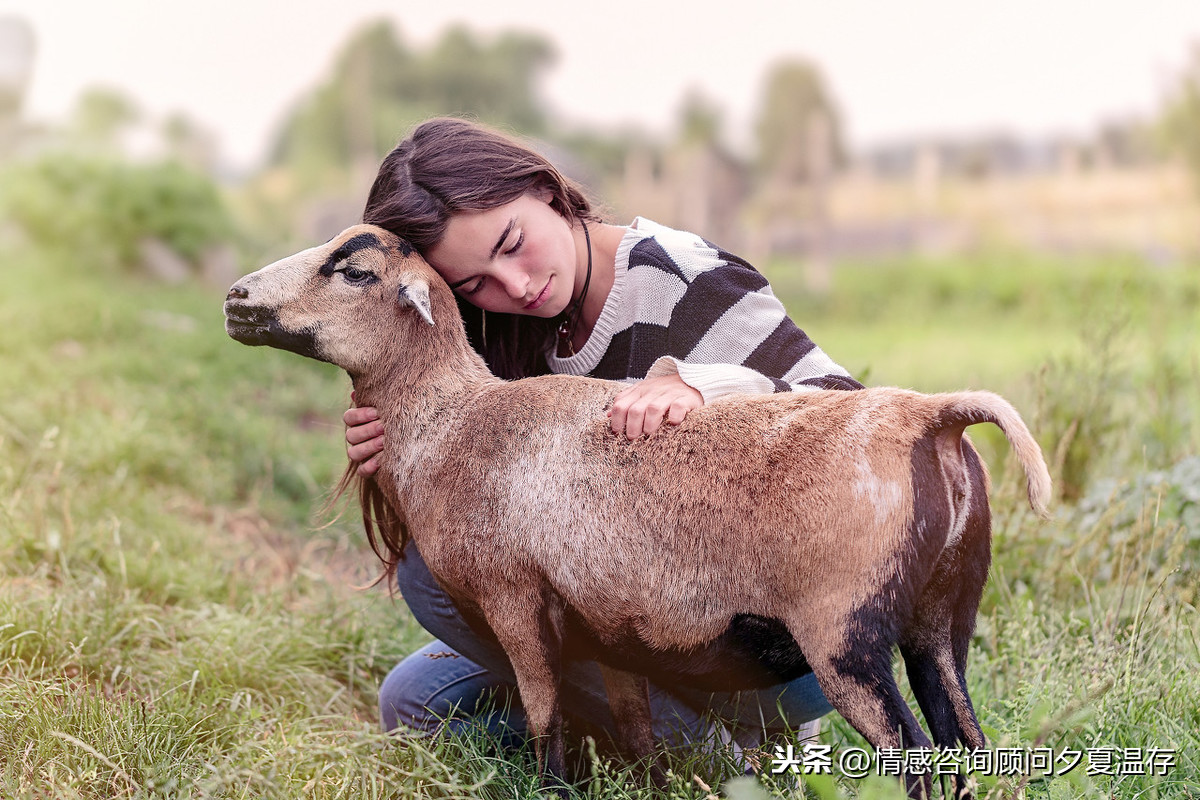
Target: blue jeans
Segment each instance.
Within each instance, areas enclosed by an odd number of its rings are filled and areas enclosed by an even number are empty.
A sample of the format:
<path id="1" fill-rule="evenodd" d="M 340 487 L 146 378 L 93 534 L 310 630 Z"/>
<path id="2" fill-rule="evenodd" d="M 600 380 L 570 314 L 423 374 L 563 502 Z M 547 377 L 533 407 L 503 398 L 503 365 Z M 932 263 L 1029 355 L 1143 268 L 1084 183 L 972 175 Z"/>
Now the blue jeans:
<path id="1" fill-rule="evenodd" d="M 416 620 L 439 640 L 417 650 L 390 671 L 380 688 L 381 721 L 386 731 L 404 728 L 431 734 L 446 726 L 456 730 L 481 725 L 503 740 L 514 744 L 527 735 L 525 717 L 520 708 L 512 666 L 496 640 L 477 636 L 429 571 L 414 543 L 410 541 L 397 570 L 397 585 Z M 795 728 L 832 710 L 811 673 L 787 683 L 757 691 L 718 693 L 688 688 L 650 685 L 650 703 L 655 736 L 668 743 L 679 744 L 702 741 L 712 735 L 707 715 L 712 714 L 733 725 L 734 737 L 743 744 L 754 743 L 764 732 Z M 565 662 L 562 679 L 562 699 L 564 714 L 593 730 L 614 731 L 600 670 L 594 662 Z"/>

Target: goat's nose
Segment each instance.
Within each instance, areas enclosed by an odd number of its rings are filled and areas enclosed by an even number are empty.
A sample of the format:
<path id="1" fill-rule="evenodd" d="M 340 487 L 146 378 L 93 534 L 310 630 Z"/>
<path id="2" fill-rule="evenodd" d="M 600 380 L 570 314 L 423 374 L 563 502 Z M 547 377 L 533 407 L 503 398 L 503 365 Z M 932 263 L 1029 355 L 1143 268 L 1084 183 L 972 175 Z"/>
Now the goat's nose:
<path id="1" fill-rule="evenodd" d="M 227 295 L 227 300 L 236 299 L 248 299 L 248 290 L 241 286 L 236 285 L 231 288 Z"/>

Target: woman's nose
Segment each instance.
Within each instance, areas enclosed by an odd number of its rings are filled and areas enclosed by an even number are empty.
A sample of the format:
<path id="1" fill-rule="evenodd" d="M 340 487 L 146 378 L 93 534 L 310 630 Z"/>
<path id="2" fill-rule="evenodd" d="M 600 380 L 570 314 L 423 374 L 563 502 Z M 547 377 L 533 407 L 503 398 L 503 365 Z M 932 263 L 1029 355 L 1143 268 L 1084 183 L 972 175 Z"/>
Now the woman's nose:
<path id="1" fill-rule="evenodd" d="M 507 294 L 513 299 L 520 299 L 524 297 L 527 291 L 530 277 L 520 270 L 513 269 L 505 272 L 500 278 L 502 284 Z"/>

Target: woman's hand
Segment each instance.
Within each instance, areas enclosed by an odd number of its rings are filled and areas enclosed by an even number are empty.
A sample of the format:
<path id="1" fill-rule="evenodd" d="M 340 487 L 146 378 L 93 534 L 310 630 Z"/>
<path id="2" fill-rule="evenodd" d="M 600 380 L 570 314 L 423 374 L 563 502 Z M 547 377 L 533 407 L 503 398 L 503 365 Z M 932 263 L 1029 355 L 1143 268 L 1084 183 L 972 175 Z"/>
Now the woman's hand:
<path id="1" fill-rule="evenodd" d="M 643 435 L 653 435 L 665 421 L 672 425 L 680 424 L 689 411 L 701 407 L 704 403 L 701 393 L 687 384 L 676 374 L 670 374 L 644 380 L 625 389 L 616 396 L 608 413 L 613 433 L 623 434 L 632 441 Z"/>
<path id="2" fill-rule="evenodd" d="M 379 468 L 379 454 L 383 449 L 383 436 L 384 430 L 376 409 L 372 407 L 353 407 L 346 411 L 343 418 L 346 428 L 347 453 L 350 460 L 358 463 L 357 473 L 360 477 L 367 478 L 375 474 Z"/>

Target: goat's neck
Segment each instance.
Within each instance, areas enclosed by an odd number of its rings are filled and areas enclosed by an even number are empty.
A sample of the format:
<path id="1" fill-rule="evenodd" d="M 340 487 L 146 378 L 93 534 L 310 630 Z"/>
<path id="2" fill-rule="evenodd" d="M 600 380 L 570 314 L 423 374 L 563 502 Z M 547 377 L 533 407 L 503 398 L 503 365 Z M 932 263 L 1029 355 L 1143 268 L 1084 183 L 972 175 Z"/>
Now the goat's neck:
<path id="1" fill-rule="evenodd" d="M 389 436 L 398 436 L 402 440 L 449 421 L 449 411 L 463 405 L 464 398 L 500 381 L 488 369 L 482 358 L 469 345 L 461 327 L 443 326 L 428 327 L 420 321 L 409 324 L 408 335 L 397 336 L 386 344 L 370 369 L 362 373 L 351 375 L 358 405 L 376 407 Z"/>

